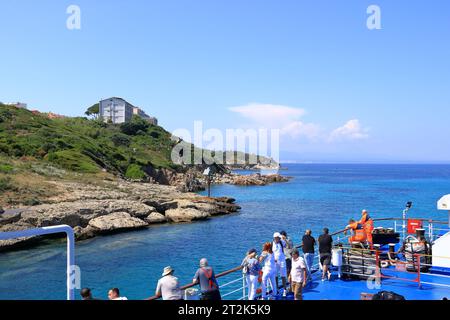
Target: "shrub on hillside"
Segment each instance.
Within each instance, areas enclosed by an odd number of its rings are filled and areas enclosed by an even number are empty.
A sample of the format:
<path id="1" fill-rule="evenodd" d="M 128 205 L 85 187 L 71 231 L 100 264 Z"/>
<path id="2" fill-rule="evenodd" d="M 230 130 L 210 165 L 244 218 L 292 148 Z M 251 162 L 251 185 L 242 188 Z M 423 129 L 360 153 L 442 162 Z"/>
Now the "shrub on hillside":
<path id="1" fill-rule="evenodd" d="M 120 128 L 123 133 L 127 135 L 134 135 L 141 134 L 140 131 L 146 132 L 149 126 L 149 123 L 143 119 L 137 116 L 133 116 L 131 120 L 122 124 L 121 124 Z"/>
<path id="2" fill-rule="evenodd" d="M 5 192 L 5 191 L 14 190 L 14 187 L 11 182 L 11 178 L 9 177 L 0 177 L 0 191 Z"/>
<path id="3" fill-rule="evenodd" d="M 14 169 L 13 166 L 12 166 L 8 164 L 0 164 L 0 173 L 4 173 L 9 174 L 7 173 L 12 173 Z"/>
<path id="4" fill-rule="evenodd" d="M 87 156 L 76 150 L 62 150 L 64 151 L 52 152 L 46 156 L 46 160 L 57 164 L 66 169 L 78 172 L 91 173 L 95 173 L 99 171 L 99 168 L 93 160 Z"/>
<path id="5" fill-rule="evenodd" d="M 143 180 L 146 176 L 146 175 L 140 166 L 136 164 L 131 164 L 128 168 L 125 175 L 126 177 L 126 178 L 134 180 Z"/>
<path id="6" fill-rule="evenodd" d="M 117 134 L 112 135 L 111 139 L 115 146 L 124 146 L 128 147 L 130 145 L 131 141 L 131 140 L 127 135 L 119 133 L 115 133 Z"/>

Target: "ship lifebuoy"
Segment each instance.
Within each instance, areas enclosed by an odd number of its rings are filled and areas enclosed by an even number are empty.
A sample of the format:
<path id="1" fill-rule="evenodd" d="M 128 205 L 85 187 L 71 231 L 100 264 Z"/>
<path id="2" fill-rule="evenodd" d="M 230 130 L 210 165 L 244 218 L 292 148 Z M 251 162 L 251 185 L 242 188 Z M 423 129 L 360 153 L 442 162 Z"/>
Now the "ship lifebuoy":
<path id="1" fill-rule="evenodd" d="M 256 291 L 256 292 L 258 295 L 262 293 L 261 285 L 262 281 L 262 278 L 263 272 L 261 271 L 260 270 L 258 279 L 259 287 Z"/>

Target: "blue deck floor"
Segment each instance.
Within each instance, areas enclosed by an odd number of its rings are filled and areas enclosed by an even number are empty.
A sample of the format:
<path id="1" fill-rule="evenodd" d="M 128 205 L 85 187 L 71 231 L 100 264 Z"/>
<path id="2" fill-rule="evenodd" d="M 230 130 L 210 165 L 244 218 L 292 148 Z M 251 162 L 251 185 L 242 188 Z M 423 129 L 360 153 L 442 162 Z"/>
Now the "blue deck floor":
<path id="1" fill-rule="evenodd" d="M 421 278 L 422 284 L 420 289 L 417 282 L 412 282 L 396 279 L 383 279 L 380 288 L 370 288 L 365 280 L 350 280 L 338 279 L 334 271 L 331 281 L 321 281 L 319 271 L 313 275 L 313 281 L 308 284 L 304 291 L 304 300 L 361 300 L 361 293 L 375 294 L 380 291 L 392 291 L 405 297 L 406 300 L 441 300 L 445 297 L 450 298 L 450 277 L 444 277 L 436 275 L 421 274 Z M 388 276 L 394 276 L 412 280 L 417 279 L 417 274 L 405 272 L 398 272 L 394 270 L 384 270 L 382 273 Z M 291 293 L 286 299 L 290 300 L 294 298 Z"/>

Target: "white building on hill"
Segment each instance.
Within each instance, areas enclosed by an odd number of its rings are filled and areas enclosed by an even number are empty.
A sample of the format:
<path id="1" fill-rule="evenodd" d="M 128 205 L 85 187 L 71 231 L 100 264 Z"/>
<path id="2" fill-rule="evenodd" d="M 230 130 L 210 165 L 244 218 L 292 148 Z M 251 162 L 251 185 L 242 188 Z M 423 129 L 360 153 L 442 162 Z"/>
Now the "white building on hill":
<path id="1" fill-rule="evenodd" d="M 99 113 L 101 118 L 106 122 L 111 123 L 118 124 L 130 121 L 133 115 L 139 116 L 154 125 L 158 123 L 157 119 L 149 116 L 141 109 L 131 104 L 125 100 L 121 98 L 117 97 L 113 97 L 108 99 L 102 100 L 99 103 Z"/>

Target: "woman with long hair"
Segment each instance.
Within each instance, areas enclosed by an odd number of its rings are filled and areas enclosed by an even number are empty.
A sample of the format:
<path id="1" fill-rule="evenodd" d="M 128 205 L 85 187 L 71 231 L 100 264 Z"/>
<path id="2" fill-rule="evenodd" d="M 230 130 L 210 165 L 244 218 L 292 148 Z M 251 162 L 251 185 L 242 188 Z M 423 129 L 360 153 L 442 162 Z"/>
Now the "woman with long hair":
<path id="1" fill-rule="evenodd" d="M 272 290 L 272 295 L 277 295 L 276 280 L 275 278 L 276 274 L 276 265 L 275 260 L 272 249 L 272 243 L 266 242 L 263 246 L 263 250 L 259 259 L 261 265 L 263 266 L 262 269 L 263 272 L 262 277 L 261 290 L 262 288 L 262 299 L 265 300 L 268 298 L 267 291 L 268 287 L 267 282 L 269 282 Z"/>

